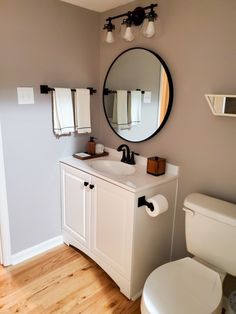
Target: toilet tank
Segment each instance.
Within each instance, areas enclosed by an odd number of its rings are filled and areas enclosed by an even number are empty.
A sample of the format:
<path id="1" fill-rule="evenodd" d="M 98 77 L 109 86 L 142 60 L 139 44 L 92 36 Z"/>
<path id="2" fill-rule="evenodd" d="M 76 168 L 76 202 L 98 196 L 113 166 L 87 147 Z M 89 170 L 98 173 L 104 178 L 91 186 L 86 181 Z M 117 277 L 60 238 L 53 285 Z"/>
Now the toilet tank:
<path id="1" fill-rule="evenodd" d="M 236 277 L 236 204 L 234 204 L 198 193 L 193 193 L 186 197 L 184 201 L 185 221 L 186 243 L 188 252 L 219 268 L 223 271 Z"/>

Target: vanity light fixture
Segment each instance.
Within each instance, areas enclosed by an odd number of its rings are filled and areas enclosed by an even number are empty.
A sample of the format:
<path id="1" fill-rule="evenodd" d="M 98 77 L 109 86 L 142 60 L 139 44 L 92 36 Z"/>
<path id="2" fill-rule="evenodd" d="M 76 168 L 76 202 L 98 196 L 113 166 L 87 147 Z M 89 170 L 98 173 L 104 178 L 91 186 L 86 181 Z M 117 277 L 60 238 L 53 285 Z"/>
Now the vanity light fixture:
<path id="1" fill-rule="evenodd" d="M 127 19 L 123 20 L 122 24 L 125 24 L 125 30 L 123 35 L 123 39 L 130 42 L 134 40 L 134 35 L 131 28 L 132 26 L 132 21 L 131 14 L 129 11 L 128 15 L 129 14 Z"/>
<path id="2" fill-rule="evenodd" d="M 143 35 L 148 38 L 150 38 L 154 36 L 155 34 L 155 27 L 154 22 L 157 18 L 157 15 L 154 10 L 153 7 L 152 7 L 150 11 L 147 15 L 148 22 L 147 27 L 143 29 Z"/>
<path id="3" fill-rule="evenodd" d="M 106 34 L 105 41 L 108 43 L 112 43 L 115 41 L 114 34 L 113 30 L 115 30 L 115 26 L 112 22 L 112 20 L 117 19 L 122 17 L 126 17 L 121 24 L 121 37 L 125 40 L 129 42 L 133 41 L 135 37 L 133 33 L 132 26 L 139 26 L 147 19 L 148 22 L 146 27 L 142 30 L 143 34 L 146 38 L 152 38 L 155 34 L 155 25 L 154 23 L 157 18 L 157 15 L 154 9 L 158 4 L 152 4 L 145 7 L 138 7 L 133 10 L 116 16 L 110 17 L 106 19 L 107 23 L 105 24 L 103 29 L 106 30 Z"/>
<path id="4" fill-rule="evenodd" d="M 115 30 L 115 25 L 113 25 L 111 21 L 113 19 L 109 18 L 107 19 L 108 23 L 106 24 L 105 24 L 103 29 L 108 31 L 107 32 L 107 33 L 105 41 L 108 43 L 113 43 L 115 41 L 113 33 L 114 28 Z"/>

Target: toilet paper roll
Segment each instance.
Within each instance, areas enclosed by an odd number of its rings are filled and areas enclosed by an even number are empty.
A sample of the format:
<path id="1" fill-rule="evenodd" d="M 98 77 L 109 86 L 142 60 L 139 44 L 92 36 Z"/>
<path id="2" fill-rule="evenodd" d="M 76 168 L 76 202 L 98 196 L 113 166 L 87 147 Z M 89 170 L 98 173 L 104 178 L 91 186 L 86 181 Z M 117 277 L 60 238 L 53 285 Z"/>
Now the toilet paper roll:
<path id="1" fill-rule="evenodd" d="M 159 194 L 147 199 L 147 202 L 153 203 L 154 209 L 152 212 L 146 205 L 145 207 L 146 211 L 150 217 L 155 217 L 168 210 L 168 202 L 166 198 L 163 195 Z"/>

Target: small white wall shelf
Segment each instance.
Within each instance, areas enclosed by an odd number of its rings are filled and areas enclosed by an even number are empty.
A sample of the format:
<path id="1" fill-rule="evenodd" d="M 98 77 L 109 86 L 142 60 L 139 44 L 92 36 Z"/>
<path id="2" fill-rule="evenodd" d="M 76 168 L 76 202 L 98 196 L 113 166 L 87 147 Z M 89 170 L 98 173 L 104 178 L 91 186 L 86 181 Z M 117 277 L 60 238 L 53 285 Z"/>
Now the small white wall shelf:
<path id="1" fill-rule="evenodd" d="M 225 116 L 232 117 L 236 117 L 236 95 L 232 95 L 214 94 L 205 94 L 205 97 L 213 114 L 219 116 Z"/>

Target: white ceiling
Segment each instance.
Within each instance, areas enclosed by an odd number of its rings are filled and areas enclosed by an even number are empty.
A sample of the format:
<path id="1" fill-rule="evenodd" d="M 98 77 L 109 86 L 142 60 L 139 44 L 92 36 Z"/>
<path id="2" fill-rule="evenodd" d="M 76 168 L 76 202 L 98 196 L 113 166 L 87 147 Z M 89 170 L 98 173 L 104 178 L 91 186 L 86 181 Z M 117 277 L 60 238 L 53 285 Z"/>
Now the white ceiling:
<path id="1" fill-rule="evenodd" d="M 106 11 L 120 6 L 134 1 L 135 0 L 61 0 L 61 1 L 69 3 L 88 9 L 99 12 L 104 12 Z"/>

